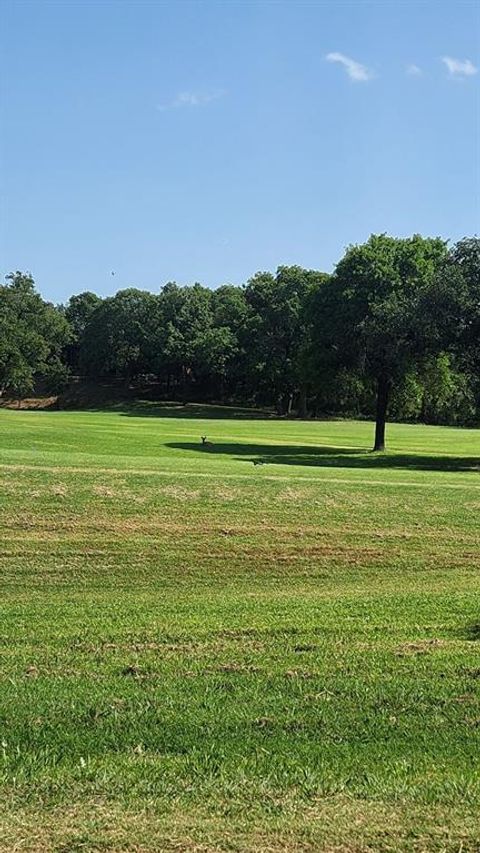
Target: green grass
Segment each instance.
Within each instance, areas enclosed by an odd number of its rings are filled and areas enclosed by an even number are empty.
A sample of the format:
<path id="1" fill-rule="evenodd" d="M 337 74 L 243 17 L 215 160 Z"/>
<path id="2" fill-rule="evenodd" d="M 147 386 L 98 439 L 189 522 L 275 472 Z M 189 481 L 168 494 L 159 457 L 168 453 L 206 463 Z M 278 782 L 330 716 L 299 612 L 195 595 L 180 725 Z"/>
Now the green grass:
<path id="1" fill-rule="evenodd" d="M 47 851 L 466 851 L 480 851 L 480 468 L 479 431 L 396 425 L 388 427 L 389 454 L 371 455 L 372 424 L 355 422 L 296 422 L 257 418 L 204 407 L 169 408 L 146 405 L 127 411 L 99 413 L 0 411 L 0 850 Z M 202 449 L 199 436 L 206 434 L 213 446 Z"/>

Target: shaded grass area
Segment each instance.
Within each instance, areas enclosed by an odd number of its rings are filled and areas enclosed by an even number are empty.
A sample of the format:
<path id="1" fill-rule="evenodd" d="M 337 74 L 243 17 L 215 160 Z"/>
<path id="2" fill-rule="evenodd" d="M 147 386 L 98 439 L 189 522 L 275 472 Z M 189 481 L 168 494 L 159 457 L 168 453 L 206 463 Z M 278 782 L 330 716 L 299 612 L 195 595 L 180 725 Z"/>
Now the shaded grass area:
<path id="1" fill-rule="evenodd" d="M 124 406 L 121 412 L 123 416 L 138 417 L 175 418 L 226 420 L 256 420 L 260 419 L 271 420 L 280 419 L 273 411 L 265 409 L 239 406 L 229 406 L 184 402 L 152 401 L 136 399 L 127 406 Z"/>
<path id="2" fill-rule="evenodd" d="M 273 445 L 259 444 L 231 443 L 221 442 L 203 447 L 196 442 L 176 442 L 168 445 L 176 450 L 202 452 L 212 454 L 223 454 L 244 461 L 290 465 L 300 465 L 324 467 L 382 469 L 399 468 L 438 471 L 470 471 L 480 474 L 480 455 L 472 457 L 441 454 L 404 454 L 366 453 L 364 449 L 341 449 L 324 446 Z"/>
<path id="3" fill-rule="evenodd" d="M 480 716 L 479 539 L 480 491 L 470 467 L 479 437 L 472 431 L 391 426 L 392 453 L 376 457 L 375 466 L 350 467 L 349 459 L 368 459 L 369 424 L 220 421 L 208 424 L 214 446 L 205 451 L 197 443 L 206 426 L 202 420 L 125 418 L 118 414 L 0 412 L 0 578 L 0 796 L 5 806 L 0 817 L 1 850 L 106 850 L 297 851 L 478 850 Z M 306 463 L 305 457 L 337 460 L 318 479 L 318 465 Z M 269 459 L 261 469 L 240 462 L 258 456 Z"/>

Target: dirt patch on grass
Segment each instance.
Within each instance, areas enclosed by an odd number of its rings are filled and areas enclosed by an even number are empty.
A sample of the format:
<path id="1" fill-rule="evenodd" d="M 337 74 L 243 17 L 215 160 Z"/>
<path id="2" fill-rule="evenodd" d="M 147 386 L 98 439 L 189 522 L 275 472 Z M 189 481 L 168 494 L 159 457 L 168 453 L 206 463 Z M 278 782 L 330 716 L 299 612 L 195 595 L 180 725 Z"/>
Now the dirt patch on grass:
<path id="1" fill-rule="evenodd" d="M 315 677 L 316 673 L 306 670 L 292 669 L 285 672 L 285 677 L 289 679 L 310 679 Z"/>
<path id="2" fill-rule="evenodd" d="M 243 664 L 236 662 L 229 662 L 212 667 L 207 667 L 204 671 L 205 673 L 216 674 L 220 673 L 233 674 L 247 674 L 258 673 L 262 671 L 262 668 L 251 664 Z"/>
<path id="3" fill-rule="evenodd" d="M 199 640 L 195 639 L 175 642 L 176 641 L 147 641 L 119 642 L 115 643 L 106 641 L 95 643 L 76 641 L 70 646 L 75 652 L 100 657 L 109 657 L 113 659 L 118 655 L 146 655 L 145 660 L 155 657 L 172 658 L 176 655 L 186 657 L 194 655 L 199 658 L 221 652 L 226 653 L 231 652 L 241 646 L 241 651 L 262 652 L 266 646 L 252 635 L 251 637 L 223 637 L 219 635 L 209 640 Z M 124 674 L 134 675 L 129 666 Z"/>
<path id="4" fill-rule="evenodd" d="M 63 497 L 67 496 L 68 492 L 68 486 L 63 483 L 59 483 L 50 487 L 51 493 L 56 496 Z"/>
<path id="5" fill-rule="evenodd" d="M 234 555 L 236 559 L 254 561 L 265 566 L 288 564 L 293 564 L 299 562 L 307 562 L 313 559 L 352 566 L 360 565 L 371 566 L 385 561 L 387 551 L 368 547 L 356 546 L 348 547 L 337 545 L 303 545 L 293 546 L 280 543 L 276 546 L 272 544 L 265 546 L 257 544 L 250 546 L 239 542 Z M 210 551 L 208 556 L 219 559 L 225 559 L 225 553 Z M 389 549 L 388 554 L 390 559 L 398 558 L 399 554 Z"/>
<path id="6" fill-rule="evenodd" d="M 465 669 L 464 671 L 468 678 L 476 679 L 480 679 L 480 668 L 468 668 L 470 669 Z"/>
<path id="7" fill-rule="evenodd" d="M 198 499 L 201 493 L 200 490 L 194 489 L 188 489 L 174 484 L 165 486 L 158 489 L 158 493 L 175 500 L 186 501 Z"/>
<path id="8" fill-rule="evenodd" d="M 283 502 L 291 502 L 296 503 L 307 500 L 310 495 L 311 495 L 312 491 L 311 489 L 304 489 L 294 488 L 288 487 L 277 495 L 276 500 Z"/>
<path id="9" fill-rule="evenodd" d="M 25 672 L 25 676 L 31 678 L 37 678 L 39 674 L 39 672 L 38 668 L 34 665 L 31 665 L 26 668 Z"/>
<path id="10" fill-rule="evenodd" d="M 209 490 L 209 495 L 216 500 L 223 502 L 230 502 L 236 500 L 242 494 L 245 492 L 239 489 L 223 487 L 216 487 L 212 490 Z"/>
<path id="11" fill-rule="evenodd" d="M 0 408 L 16 410 L 41 410 L 50 409 L 57 406 L 58 399 L 58 395 L 50 395 L 52 396 L 47 396 L 31 398 L 25 398 L 18 400 L 0 398 Z"/>
<path id="12" fill-rule="evenodd" d="M 447 641 L 435 638 L 403 643 L 394 650 L 394 654 L 399 657 L 422 655 L 450 645 Z"/>
<path id="13" fill-rule="evenodd" d="M 24 495 L 30 498 L 36 498 L 48 495 L 63 497 L 67 496 L 69 492 L 69 488 L 66 484 L 61 482 L 48 485 L 32 487 L 31 481 L 26 479 L 24 480 L 18 478 L 14 480 L 1 479 L 0 484 L 0 489 L 7 493 L 18 495 Z"/>
<path id="14" fill-rule="evenodd" d="M 132 664 L 125 666 L 121 671 L 121 675 L 128 677 L 131 677 L 137 679 L 144 677 L 146 673 L 137 665 Z"/>
<path id="15" fill-rule="evenodd" d="M 117 492 L 110 487 L 105 485 L 100 484 L 92 486 L 92 491 L 94 495 L 101 497 L 113 498 L 116 497 L 121 497 L 122 495 Z"/>

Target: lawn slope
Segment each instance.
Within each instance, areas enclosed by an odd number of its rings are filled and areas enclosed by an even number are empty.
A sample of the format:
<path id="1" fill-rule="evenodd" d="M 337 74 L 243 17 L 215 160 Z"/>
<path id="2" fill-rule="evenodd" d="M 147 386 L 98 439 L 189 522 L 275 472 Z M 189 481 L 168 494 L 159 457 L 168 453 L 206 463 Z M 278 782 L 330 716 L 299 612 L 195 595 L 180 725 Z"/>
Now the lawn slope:
<path id="1" fill-rule="evenodd" d="M 478 431 L 396 425 L 388 427 L 389 453 L 371 455 L 372 424 L 351 422 L 301 422 L 229 416 L 226 410 L 147 406 L 107 413 L 0 411 L 0 850 L 45 851 L 441 851 L 480 850 L 480 795 L 480 439 Z"/>

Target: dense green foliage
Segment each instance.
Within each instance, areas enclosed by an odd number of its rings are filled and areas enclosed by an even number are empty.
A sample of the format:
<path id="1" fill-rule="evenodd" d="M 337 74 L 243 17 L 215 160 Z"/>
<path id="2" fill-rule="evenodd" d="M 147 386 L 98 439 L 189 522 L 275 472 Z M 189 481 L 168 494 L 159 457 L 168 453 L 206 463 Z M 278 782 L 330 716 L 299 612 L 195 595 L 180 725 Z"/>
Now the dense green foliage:
<path id="1" fill-rule="evenodd" d="M 446 260 L 446 246 L 442 241 L 425 239 L 417 236 L 407 240 L 400 240 L 382 235 L 371 237 L 367 244 L 350 248 L 337 266 L 330 288 L 334 299 L 333 322 L 325 336 L 339 356 L 340 365 L 351 362 L 377 390 L 377 427 L 374 450 L 383 450 L 385 442 L 385 421 L 391 390 L 431 351 L 432 343 L 429 339 L 430 324 L 423 322 L 422 303 L 434 284 L 437 272 Z"/>
<path id="2" fill-rule="evenodd" d="M 477 853 L 480 848 L 480 634 L 478 601 L 480 560 L 478 431 L 414 425 L 391 425 L 389 454 L 369 454 L 371 424 L 352 421 L 251 420 L 253 413 L 154 403 L 116 413 L 0 411 L 0 575 L 1 579 L 0 732 L 0 850 L 52 853 L 141 851 L 145 853 L 329 853 L 336 851 L 388 853 Z M 211 446 L 201 447 L 200 435 L 207 435 Z"/>
<path id="3" fill-rule="evenodd" d="M 13 396 L 23 396 L 33 389 L 35 378 L 40 377 L 48 381 L 53 389 L 58 388 L 66 380 L 67 368 L 61 358 L 63 350 L 70 337 L 69 324 L 60 311 L 56 310 L 53 305 L 44 302 L 34 288 L 34 283 L 31 276 L 16 272 L 7 276 L 7 284 L 0 287 L 0 396 L 7 393 Z"/>
<path id="4" fill-rule="evenodd" d="M 279 414 L 317 415 L 326 414 L 376 416 L 375 449 L 383 449 L 387 413 L 397 419 L 467 425 L 477 422 L 480 414 L 480 239 L 466 238 L 448 250 L 444 241 L 416 236 L 403 240 L 374 234 L 365 245 L 349 247 L 331 275 L 296 267 L 279 267 L 276 274 L 259 272 L 244 286 L 225 285 L 213 291 L 198 284 L 186 288 L 170 282 L 157 294 L 131 288 L 103 300 L 89 291 L 72 297 L 67 305 L 56 310 L 35 294 L 32 278 L 17 273 L 0 291 L 0 391 L 19 394 L 30 390 L 35 379 L 64 379 L 65 371 L 97 380 L 148 381 L 160 398 L 274 406 Z"/>

